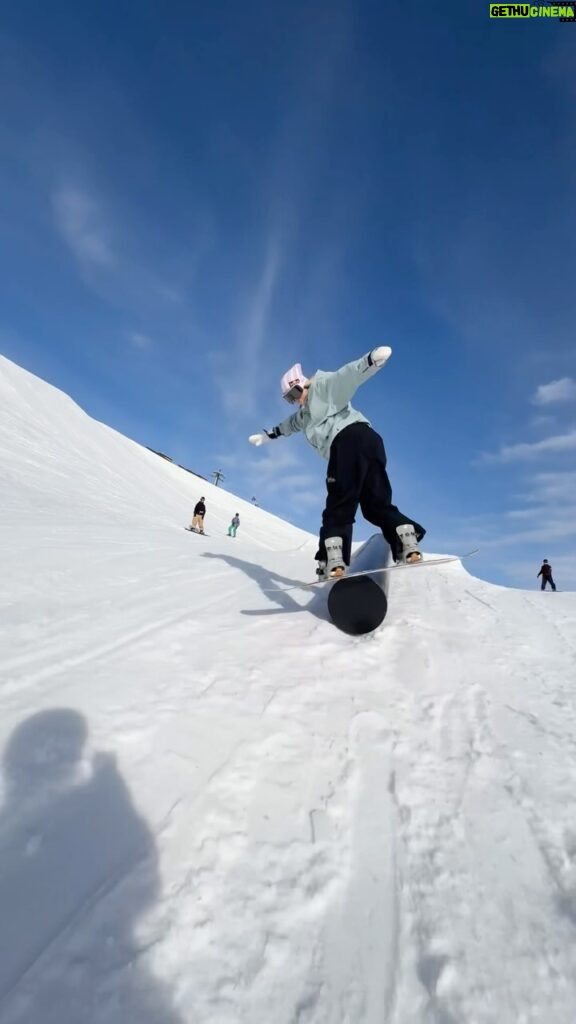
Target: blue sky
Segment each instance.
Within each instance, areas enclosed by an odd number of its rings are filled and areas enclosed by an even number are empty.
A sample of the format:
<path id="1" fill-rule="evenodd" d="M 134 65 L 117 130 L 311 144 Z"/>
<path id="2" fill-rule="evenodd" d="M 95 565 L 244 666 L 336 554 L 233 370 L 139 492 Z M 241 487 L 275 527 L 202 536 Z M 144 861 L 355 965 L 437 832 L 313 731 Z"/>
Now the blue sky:
<path id="1" fill-rule="evenodd" d="M 480 545 L 472 569 L 489 580 L 532 587 L 542 556 L 553 561 L 559 586 L 576 587 L 576 191 L 576 87 L 573 26 L 539 18 L 525 22 L 490 20 L 488 3 L 409 6 L 403 3 L 216 3 L 60 4 L 49 9 L 24 1 L 3 12 L 0 28 L 0 350 L 72 395 L 89 413 L 205 475 L 220 467 L 230 490 L 315 531 L 323 505 L 325 465 L 299 436 L 254 451 L 246 436 L 289 413 L 279 396 L 278 376 L 296 360 L 308 371 L 335 368 L 380 344 L 391 344 L 394 357 L 354 399 L 385 438 L 395 499 L 401 508 L 428 527 L 428 549 L 455 552 Z M 372 532 L 360 522 L 357 537 Z"/>

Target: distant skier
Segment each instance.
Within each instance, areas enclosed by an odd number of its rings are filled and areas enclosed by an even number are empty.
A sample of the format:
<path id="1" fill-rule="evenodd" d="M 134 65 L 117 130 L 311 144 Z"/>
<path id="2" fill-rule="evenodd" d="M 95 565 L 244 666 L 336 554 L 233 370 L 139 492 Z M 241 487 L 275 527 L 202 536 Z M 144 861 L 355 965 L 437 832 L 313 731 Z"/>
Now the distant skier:
<path id="1" fill-rule="evenodd" d="M 238 528 L 240 524 L 240 518 L 238 513 L 236 513 L 233 518 L 228 529 L 228 536 L 236 537 L 236 533 Z"/>
<path id="2" fill-rule="evenodd" d="M 353 525 L 358 503 L 366 520 L 380 528 L 391 549 L 394 561 L 411 562 L 422 560 L 418 544 L 425 534 L 423 527 L 400 512 L 392 502 L 392 490 L 386 470 L 386 455 L 382 439 L 363 414 L 352 407 L 350 401 L 358 387 L 384 366 L 391 354 L 390 347 L 381 346 L 334 372 L 317 371 L 310 380 L 304 374 L 300 364 L 295 364 L 281 379 L 281 394 L 287 402 L 300 406 L 298 410 L 274 428 L 249 436 L 249 442 L 257 446 L 279 437 L 302 431 L 311 445 L 328 461 L 327 478 L 327 496 L 319 539 L 317 576 L 322 579 L 341 576 L 350 562 Z"/>
<path id="3" fill-rule="evenodd" d="M 537 578 L 542 577 L 541 590 L 545 590 L 546 584 L 550 582 L 551 589 L 556 592 L 556 587 L 552 575 L 552 568 L 547 559 L 544 559 L 542 565 L 538 574 L 537 573 Z"/>
<path id="4" fill-rule="evenodd" d="M 206 513 L 205 498 L 201 496 L 194 509 L 193 517 L 191 526 L 189 530 L 203 534 L 204 530 L 203 526 L 204 522 L 204 518 Z"/>

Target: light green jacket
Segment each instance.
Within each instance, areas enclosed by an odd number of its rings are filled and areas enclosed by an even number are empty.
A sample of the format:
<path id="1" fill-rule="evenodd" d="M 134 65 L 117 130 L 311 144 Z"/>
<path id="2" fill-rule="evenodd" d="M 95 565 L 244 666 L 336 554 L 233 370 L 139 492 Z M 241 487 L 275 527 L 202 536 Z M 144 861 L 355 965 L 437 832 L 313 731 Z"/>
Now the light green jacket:
<path id="1" fill-rule="evenodd" d="M 359 386 L 381 369 L 372 363 L 370 355 L 366 355 L 357 360 L 353 361 L 333 372 L 317 371 L 311 379 L 307 401 L 298 411 L 279 424 L 277 430 L 285 437 L 302 430 L 308 441 L 324 459 L 329 459 L 331 445 L 335 437 L 346 427 L 357 422 L 370 423 L 365 416 L 352 407 L 350 401 Z"/>

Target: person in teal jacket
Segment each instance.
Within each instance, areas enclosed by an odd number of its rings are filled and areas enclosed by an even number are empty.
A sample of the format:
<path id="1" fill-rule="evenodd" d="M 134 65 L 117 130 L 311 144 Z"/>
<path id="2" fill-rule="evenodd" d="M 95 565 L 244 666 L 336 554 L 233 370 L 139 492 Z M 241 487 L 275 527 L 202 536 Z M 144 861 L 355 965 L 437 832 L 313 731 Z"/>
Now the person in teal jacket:
<path id="1" fill-rule="evenodd" d="M 316 557 L 320 578 L 339 577 L 350 563 L 353 524 L 358 505 L 367 520 L 381 529 L 396 562 L 422 560 L 418 545 L 426 531 L 420 524 L 404 515 L 392 502 L 392 491 L 386 468 L 386 453 L 382 439 L 365 416 L 350 404 L 358 387 L 373 376 L 385 365 L 391 354 L 390 347 L 382 346 L 332 372 L 318 370 L 310 380 L 304 375 L 300 364 L 295 364 L 281 379 L 281 394 L 288 403 L 298 406 L 298 410 L 274 428 L 249 436 L 249 442 L 257 446 L 278 438 L 302 431 L 308 441 L 328 462 L 327 479 L 327 495 Z"/>
<path id="2" fill-rule="evenodd" d="M 240 518 L 238 513 L 236 513 L 232 519 L 228 529 L 228 536 L 236 537 L 236 533 L 238 528 L 240 524 Z"/>

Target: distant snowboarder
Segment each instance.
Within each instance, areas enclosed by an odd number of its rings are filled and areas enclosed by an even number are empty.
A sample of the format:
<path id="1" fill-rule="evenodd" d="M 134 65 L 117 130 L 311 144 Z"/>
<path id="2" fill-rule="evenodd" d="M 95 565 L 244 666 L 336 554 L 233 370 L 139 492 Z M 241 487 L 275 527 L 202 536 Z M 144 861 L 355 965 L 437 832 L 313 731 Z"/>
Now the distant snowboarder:
<path id="1" fill-rule="evenodd" d="M 188 528 L 192 531 L 203 534 L 204 530 L 203 526 L 204 522 L 204 518 L 206 513 L 205 498 L 201 496 L 194 509 L 193 517 L 191 527 Z"/>
<path id="2" fill-rule="evenodd" d="M 327 497 L 319 539 L 317 576 L 322 579 L 342 576 L 350 562 L 353 525 L 358 505 L 367 520 L 380 528 L 391 549 L 395 561 L 413 562 L 422 559 L 418 546 L 426 531 L 423 527 L 400 512 L 392 502 L 392 490 L 386 470 L 386 454 L 382 439 L 363 414 L 352 407 L 350 401 L 358 387 L 384 366 L 391 354 L 390 347 L 382 346 L 332 372 L 318 371 L 308 380 L 298 363 L 281 377 L 281 395 L 287 402 L 300 406 L 299 410 L 272 429 L 249 436 L 249 442 L 257 446 L 279 437 L 302 431 L 311 445 L 328 461 L 327 478 Z"/>
<path id="3" fill-rule="evenodd" d="M 546 584 L 549 583 L 553 591 L 556 591 L 556 587 L 552 575 L 552 568 L 547 559 L 544 559 L 538 575 L 537 573 L 537 579 L 542 576 L 541 591 L 545 590 Z"/>
<path id="4" fill-rule="evenodd" d="M 238 513 L 236 513 L 233 518 L 228 529 L 228 536 L 236 537 L 236 533 L 238 528 L 240 524 L 240 518 Z"/>

